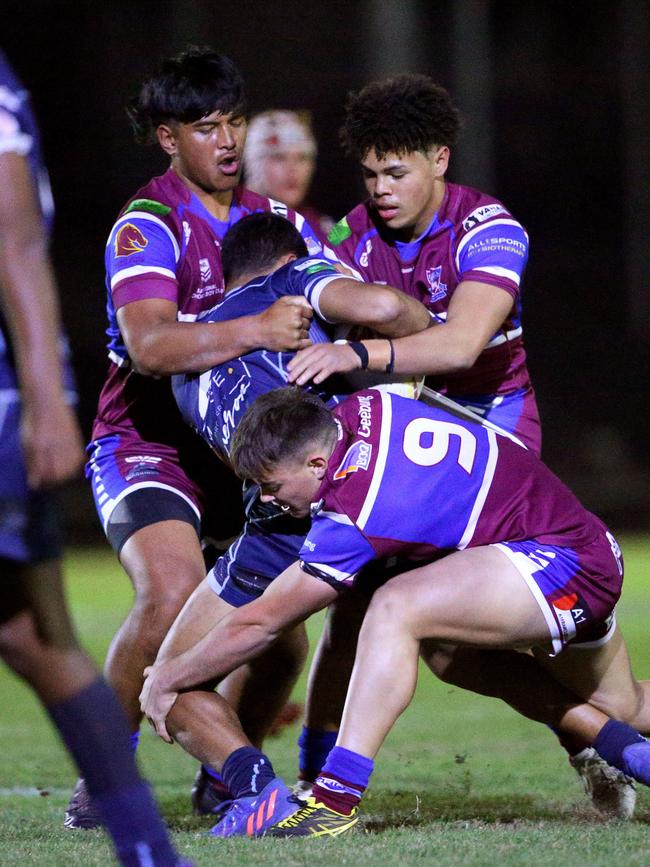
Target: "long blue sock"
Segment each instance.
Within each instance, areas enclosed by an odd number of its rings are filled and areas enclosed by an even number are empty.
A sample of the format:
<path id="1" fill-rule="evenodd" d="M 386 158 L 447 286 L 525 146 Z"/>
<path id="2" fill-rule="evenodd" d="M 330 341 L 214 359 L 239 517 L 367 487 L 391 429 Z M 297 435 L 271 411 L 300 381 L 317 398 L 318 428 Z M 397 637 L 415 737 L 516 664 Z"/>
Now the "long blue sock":
<path id="1" fill-rule="evenodd" d="M 321 730 L 304 726 L 298 739 L 299 753 L 299 775 L 300 779 L 313 782 L 323 767 L 330 752 L 335 747 L 338 732 Z"/>
<path id="2" fill-rule="evenodd" d="M 650 743 L 635 730 L 627 724 L 610 719 L 603 727 L 599 733 L 593 745 L 600 756 L 607 762 L 630 776 L 646 785 L 650 785 Z"/>
<path id="3" fill-rule="evenodd" d="M 97 805 L 104 824 L 113 841 L 119 861 L 125 867 L 174 867 L 178 860 L 148 787 L 139 775 L 130 741 L 130 734 L 125 716 L 113 692 L 100 676 L 96 681 L 71 698 L 46 708 L 86 782 L 91 797 Z"/>
<path id="4" fill-rule="evenodd" d="M 256 748 L 247 746 L 239 748 L 229 755 L 222 767 L 222 777 L 225 785 L 235 798 L 245 797 L 259 794 L 265 786 L 275 778 L 273 767 L 268 757 Z"/>

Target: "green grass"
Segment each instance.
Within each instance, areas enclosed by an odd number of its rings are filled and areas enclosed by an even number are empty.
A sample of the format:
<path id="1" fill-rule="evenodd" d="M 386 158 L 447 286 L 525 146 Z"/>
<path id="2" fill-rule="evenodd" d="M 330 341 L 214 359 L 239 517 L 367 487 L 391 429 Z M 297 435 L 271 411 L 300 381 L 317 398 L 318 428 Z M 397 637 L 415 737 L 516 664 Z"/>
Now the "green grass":
<path id="1" fill-rule="evenodd" d="M 142 767 L 154 786 L 161 808 L 181 851 L 200 865 L 218 864 L 277 867 L 335 862 L 339 865 L 504 865 L 577 865 L 646 864 L 650 861 L 650 796 L 640 791 L 636 819 L 630 823 L 603 822 L 589 807 L 561 750 L 545 728 L 528 722 L 496 702 L 441 684 L 423 671 L 414 702 L 395 727 L 380 754 L 372 785 L 364 804 L 366 834 L 338 841 L 213 840 L 201 835 L 210 823 L 190 816 L 188 794 L 195 763 L 178 748 L 165 745 L 144 729 L 139 753 Z M 0 863 L 61 867 L 111 864 L 110 846 L 101 832 L 67 832 L 60 822 L 76 773 L 33 695 L 4 668 L 0 672 Z M 82 640 L 99 661 L 129 605 L 131 593 L 128 581 L 108 551 L 72 551 L 68 558 L 69 592 Z M 650 605 L 647 574 L 650 570 L 650 540 L 639 537 L 623 538 L 626 567 L 625 591 L 617 611 L 638 677 L 650 677 L 650 646 L 647 640 Z M 291 781 L 296 771 L 297 726 L 267 744 L 278 772 Z M 313 620 L 312 636 L 319 630 L 320 618 Z"/>

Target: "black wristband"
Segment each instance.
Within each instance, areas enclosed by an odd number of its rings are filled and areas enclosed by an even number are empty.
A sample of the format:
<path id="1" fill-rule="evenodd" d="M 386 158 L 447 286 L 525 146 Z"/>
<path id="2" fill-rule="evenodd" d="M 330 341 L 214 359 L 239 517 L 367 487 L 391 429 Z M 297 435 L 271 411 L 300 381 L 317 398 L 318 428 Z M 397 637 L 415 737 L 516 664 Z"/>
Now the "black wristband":
<path id="1" fill-rule="evenodd" d="M 368 370 L 369 359 L 368 350 L 362 342 L 352 341 L 346 341 L 351 348 L 361 360 L 361 370 Z"/>
<path id="2" fill-rule="evenodd" d="M 390 350 L 390 358 L 385 370 L 386 373 L 394 373 L 395 354 L 393 342 L 390 338 L 387 338 L 389 344 Z"/>

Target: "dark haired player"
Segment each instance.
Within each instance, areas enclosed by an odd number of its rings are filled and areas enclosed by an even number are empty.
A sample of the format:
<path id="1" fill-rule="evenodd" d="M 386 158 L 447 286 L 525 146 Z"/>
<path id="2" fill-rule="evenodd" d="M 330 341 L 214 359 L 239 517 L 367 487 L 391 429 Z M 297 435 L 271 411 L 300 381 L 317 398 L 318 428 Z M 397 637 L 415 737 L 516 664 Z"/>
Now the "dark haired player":
<path id="1" fill-rule="evenodd" d="M 143 84 L 138 98 L 130 105 L 130 115 L 139 141 L 155 141 L 170 159 L 170 169 L 138 190 L 123 209 L 109 235 L 106 252 L 109 369 L 94 424 L 87 468 L 104 531 L 135 587 L 135 604 L 112 642 L 104 670 L 124 706 L 135 745 L 141 716 L 138 701 L 144 667 L 153 661 L 162 640 L 188 596 L 205 575 L 200 535 L 223 539 L 236 534 L 242 522 L 240 485 L 183 422 L 171 394 L 170 374 L 203 370 L 261 345 L 276 350 L 304 347 L 311 311 L 304 298 L 283 298 L 267 311 L 220 323 L 196 323 L 197 316 L 220 300 L 224 292 L 219 245 L 229 226 L 254 211 L 276 211 L 297 224 L 311 252 L 320 250 L 303 218 L 281 205 L 238 186 L 246 127 L 246 104 L 242 77 L 230 59 L 208 49 L 192 49 L 167 61 Z M 81 780 L 65 814 L 67 828 L 95 827 L 98 821 Z"/>
<path id="2" fill-rule="evenodd" d="M 308 256 L 305 243 L 293 224 L 275 214 L 259 213 L 245 217 L 229 230 L 222 244 L 222 261 L 227 290 L 224 300 L 200 320 L 217 323 L 236 319 L 246 310 L 255 313 L 268 309 L 277 299 L 286 296 L 306 297 L 316 313 L 308 334 L 313 341 L 326 341 L 334 323 L 351 321 L 394 337 L 428 327 L 431 318 L 423 305 L 403 293 L 384 286 L 366 284 L 341 274 L 324 258 Z M 273 579 L 295 560 L 309 526 L 309 520 L 296 520 L 275 507 L 259 503 L 259 491 L 250 488 L 245 529 L 189 599 L 161 647 L 157 660 L 163 660 L 184 651 L 232 610 L 258 597 Z M 287 383 L 287 365 L 294 353 L 256 349 L 199 374 L 176 375 L 173 379 L 174 392 L 183 418 L 228 462 L 231 438 L 241 417 L 257 396 Z M 243 752 L 224 765 L 224 760 L 232 750 L 233 739 L 241 730 L 222 700 L 210 691 L 194 690 L 178 702 L 169 725 L 184 748 L 205 763 L 221 770 L 225 788 L 237 797 L 252 794 L 258 776 L 240 771 L 256 763 L 272 774 L 269 761 L 260 751 L 259 718 L 265 714 L 274 715 L 285 696 L 276 689 L 275 696 L 265 684 L 263 693 L 257 696 L 257 721 L 240 718 L 249 739 L 241 745 Z M 340 402 L 335 390 L 344 384 L 328 382 L 316 391 L 333 406 Z M 305 641 L 301 624 L 282 638 L 284 643 Z M 278 653 L 277 642 L 268 655 Z"/>
<path id="3" fill-rule="evenodd" d="M 370 84 L 349 98 L 340 138 L 347 152 L 359 160 L 369 197 L 336 225 L 328 237 L 337 257 L 369 281 L 382 281 L 402 289 L 422 301 L 444 327 L 395 343 L 395 372 L 435 376 L 433 387 L 515 434 L 538 454 L 541 446 L 538 414 L 526 364 L 521 325 L 520 285 L 528 255 L 528 236 L 502 203 L 477 190 L 447 182 L 445 177 L 459 126 L 458 114 L 447 92 L 424 75 L 403 75 Z M 292 369 L 292 378 L 302 384 L 307 378 L 350 368 L 350 356 L 338 347 L 315 347 L 300 354 Z M 386 363 L 384 346 L 368 341 L 369 370 L 382 370 Z"/>
<path id="4" fill-rule="evenodd" d="M 279 389 L 258 397 L 233 434 L 230 456 L 237 473 L 260 484 L 262 501 L 274 503 L 298 518 L 312 514 L 312 525 L 297 561 L 272 583 L 260 598 L 230 614 L 188 650 L 148 671 L 142 706 L 164 736 L 166 713 L 178 691 L 224 673 L 268 647 L 283 629 L 325 606 L 351 585 L 364 567 L 383 558 L 396 558 L 396 572 L 375 592 L 364 621 L 339 738 L 305 804 L 293 800 L 279 779 L 267 776 L 254 795 L 240 799 L 222 821 L 222 835 L 333 836 L 352 830 L 379 746 L 414 692 L 419 652 L 423 641 L 460 643 L 511 657 L 516 676 L 525 676 L 529 695 L 539 689 L 547 705 L 520 706 L 522 712 L 580 735 L 613 765 L 646 785 L 650 784 L 650 745 L 636 730 L 650 731 L 649 682 L 636 682 L 613 612 L 624 578 L 621 552 L 613 536 L 531 452 L 478 423 L 451 415 L 448 411 L 374 389 L 356 393 L 330 413 L 321 400 L 297 389 Z M 532 648 L 535 657 L 503 650 Z M 242 748 L 233 742 L 232 762 Z"/>
<path id="5" fill-rule="evenodd" d="M 427 375 L 435 388 L 516 436 L 538 455 L 541 448 L 541 431 L 533 388 L 528 373 L 522 333 L 520 285 L 528 255 L 528 235 L 503 204 L 486 194 L 445 180 L 452 147 L 459 129 L 458 113 L 446 91 L 424 75 L 403 75 L 370 84 L 349 98 L 340 138 L 349 154 L 359 159 L 369 197 L 335 226 L 328 238 L 338 258 L 369 280 L 384 281 L 414 295 L 428 307 L 441 326 L 394 342 L 394 372 Z M 561 739 L 596 808 L 607 814 L 629 819 L 634 808 L 635 793 L 629 781 L 604 765 L 595 753 L 573 739 Z M 332 372 L 346 372 L 360 366 L 360 361 L 341 346 L 312 346 L 300 353 L 290 367 L 290 380 L 302 384 L 312 379 L 316 384 Z M 381 370 L 386 362 L 386 347 L 382 341 L 365 340 L 369 370 Z M 313 732 L 308 724 L 301 735 L 302 743 L 321 745 L 324 752 L 334 735 L 322 731 L 322 720 Z M 303 768 L 302 774 L 308 779 L 314 773 Z"/>
<path id="6" fill-rule="evenodd" d="M 83 455 L 80 435 L 71 405 L 74 400 L 70 369 L 61 358 L 58 301 L 48 250 L 47 234 L 54 216 L 49 183 L 40 152 L 39 135 L 27 94 L 0 51 L 0 463 L 0 570 L 4 579 L 0 607 L 0 656 L 30 685 L 47 710 L 77 766 L 83 774 L 114 844 L 119 862 L 132 867 L 175 867 L 179 862 L 145 783 L 140 779 L 128 741 L 129 730 L 118 701 L 76 639 L 65 602 L 62 582 L 59 514 L 56 487 L 79 472 Z"/>

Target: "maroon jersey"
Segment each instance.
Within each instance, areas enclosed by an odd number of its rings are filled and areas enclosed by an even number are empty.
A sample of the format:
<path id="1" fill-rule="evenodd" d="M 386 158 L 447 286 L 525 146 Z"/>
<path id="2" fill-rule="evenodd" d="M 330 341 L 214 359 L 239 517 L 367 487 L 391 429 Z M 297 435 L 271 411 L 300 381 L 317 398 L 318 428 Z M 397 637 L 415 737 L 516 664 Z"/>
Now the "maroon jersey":
<path id="1" fill-rule="evenodd" d="M 280 203 L 239 187 L 235 189 L 227 223 L 217 220 L 170 168 L 164 175 L 155 178 L 137 192 L 121 212 L 109 236 L 106 252 L 109 370 L 108 377 L 100 396 L 97 416 L 93 430 L 93 439 L 116 433 L 133 435 L 147 441 L 173 444 L 179 436 L 185 437 L 184 427 L 172 396 L 168 378 L 158 379 L 139 375 L 132 369 L 116 316 L 117 309 L 129 302 L 152 298 L 167 300 L 177 304 L 179 321 L 192 321 L 221 300 L 225 291 L 220 253 L 221 240 L 230 226 L 246 215 L 258 211 L 272 211 L 290 219 L 302 233 L 311 254 L 317 254 L 321 249 L 305 219 Z"/>
<path id="2" fill-rule="evenodd" d="M 464 281 L 477 281 L 495 286 L 510 294 L 513 308 L 499 332 L 495 334 L 470 370 L 434 378 L 432 384 L 436 389 L 453 397 L 499 395 L 530 387 L 521 327 L 520 284 L 528 254 L 528 236 L 523 228 L 500 202 L 472 188 L 447 183 L 443 202 L 428 228 L 421 237 L 410 243 L 400 242 L 378 216 L 370 201 L 360 204 L 335 226 L 329 236 L 329 243 L 338 259 L 355 269 L 368 282 L 384 283 L 400 288 L 426 305 L 437 321 L 444 324 L 450 300 L 457 286 Z"/>

